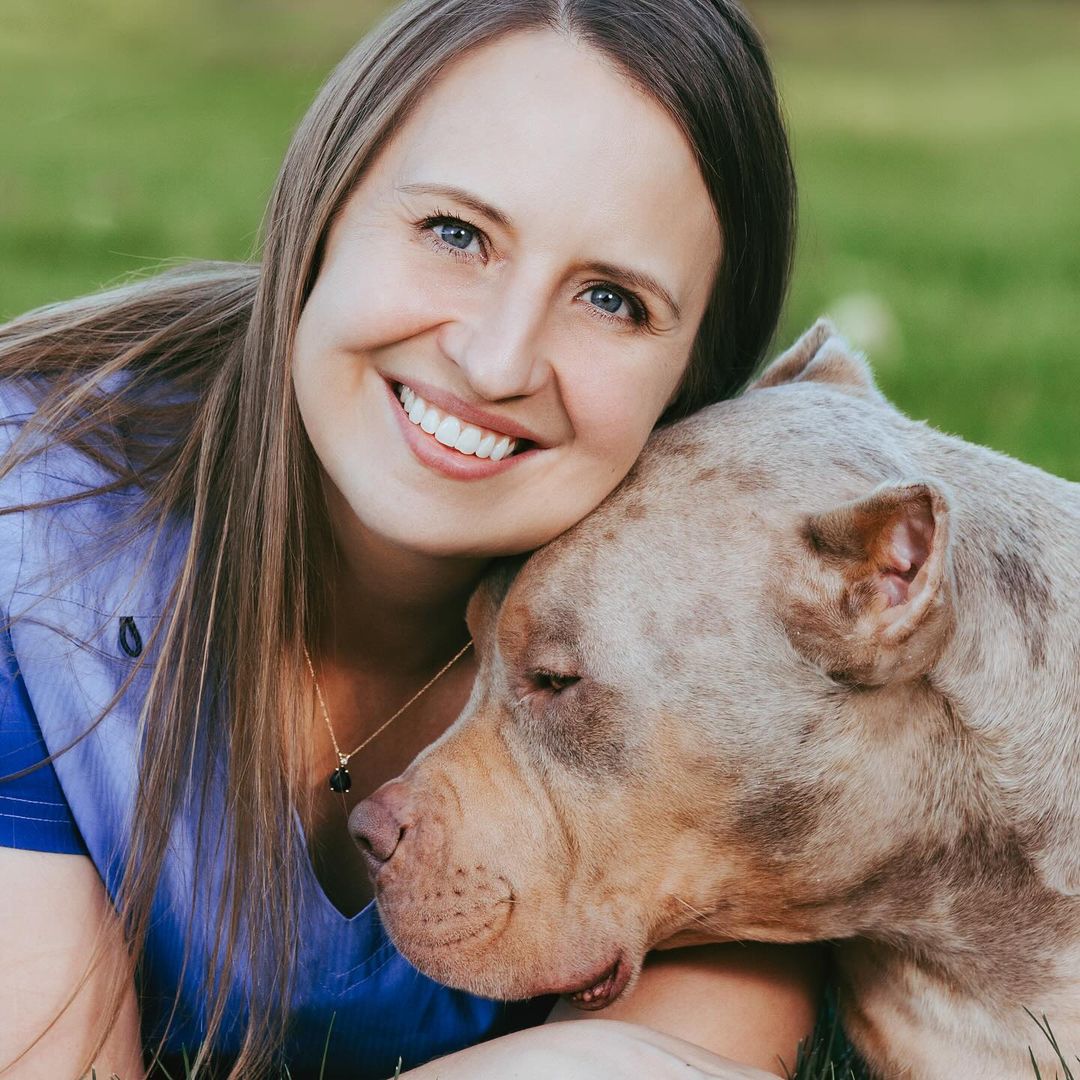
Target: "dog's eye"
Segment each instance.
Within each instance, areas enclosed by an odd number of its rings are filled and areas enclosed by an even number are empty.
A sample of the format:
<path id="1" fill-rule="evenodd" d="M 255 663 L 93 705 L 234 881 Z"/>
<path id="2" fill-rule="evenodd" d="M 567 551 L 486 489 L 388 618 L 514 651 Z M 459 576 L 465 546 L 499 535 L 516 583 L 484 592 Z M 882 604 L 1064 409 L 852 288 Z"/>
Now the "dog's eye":
<path id="1" fill-rule="evenodd" d="M 534 689 L 558 693 L 580 681 L 580 676 L 576 675 L 555 672 L 543 669 L 539 669 L 532 672 L 530 677 Z"/>

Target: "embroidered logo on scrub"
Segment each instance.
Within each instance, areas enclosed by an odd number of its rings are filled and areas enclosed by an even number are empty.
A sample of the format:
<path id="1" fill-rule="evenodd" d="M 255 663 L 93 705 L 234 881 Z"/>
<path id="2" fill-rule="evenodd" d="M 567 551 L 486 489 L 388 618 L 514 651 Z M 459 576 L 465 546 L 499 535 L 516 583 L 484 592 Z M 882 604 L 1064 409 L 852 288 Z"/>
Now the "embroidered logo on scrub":
<path id="1" fill-rule="evenodd" d="M 142 654 L 143 646 L 142 639 L 133 617 L 129 616 L 120 617 L 119 628 L 119 647 L 128 657 L 135 658 Z"/>

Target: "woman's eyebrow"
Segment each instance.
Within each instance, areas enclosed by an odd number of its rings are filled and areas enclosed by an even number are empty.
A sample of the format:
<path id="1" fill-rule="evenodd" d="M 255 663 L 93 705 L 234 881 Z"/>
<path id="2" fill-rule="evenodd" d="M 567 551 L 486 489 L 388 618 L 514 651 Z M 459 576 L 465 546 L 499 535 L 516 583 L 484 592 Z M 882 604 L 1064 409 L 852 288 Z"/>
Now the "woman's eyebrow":
<path id="1" fill-rule="evenodd" d="M 456 186 L 438 183 L 416 182 L 398 186 L 400 191 L 407 194 L 433 194 L 457 201 L 509 230 L 513 229 L 512 221 L 507 214 L 466 190 Z M 681 318 L 681 309 L 671 292 L 652 276 L 642 271 L 605 262 L 591 262 L 585 268 L 591 272 L 623 282 L 627 285 L 657 295 L 668 307 L 677 321 Z"/>
<path id="2" fill-rule="evenodd" d="M 511 220 L 507 214 L 462 188 L 452 185 L 419 182 L 399 186 L 399 190 L 408 194 L 434 194 L 458 201 L 507 229 L 512 229 Z"/>
<path id="3" fill-rule="evenodd" d="M 659 297 L 669 308 L 677 321 L 681 318 L 681 309 L 671 293 L 655 278 L 645 272 L 604 262 L 591 262 L 584 268 L 601 276 L 615 279 L 616 283 L 620 281 L 639 290 L 648 291 Z"/>

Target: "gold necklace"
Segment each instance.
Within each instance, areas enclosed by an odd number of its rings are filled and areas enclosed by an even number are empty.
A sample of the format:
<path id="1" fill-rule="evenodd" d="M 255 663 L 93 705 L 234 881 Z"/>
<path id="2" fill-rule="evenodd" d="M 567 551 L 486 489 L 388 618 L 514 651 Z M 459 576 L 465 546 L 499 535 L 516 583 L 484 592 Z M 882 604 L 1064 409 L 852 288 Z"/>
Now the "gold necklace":
<path id="1" fill-rule="evenodd" d="M 351 787 L 351 778 L 347 766 L 350 759 L 371 742 L 433 685 L 463 656 L 473 643 L 471 637 L 468 642 L 423 686 L 392 715 L 348 754 L 342 752 L 337 742 L 326 706 L 306 644 L 303 646 L 305 658 L 311 674 L 315 691 L 339 764 L 328 779 L 331 792 L 346 793 Z"/>

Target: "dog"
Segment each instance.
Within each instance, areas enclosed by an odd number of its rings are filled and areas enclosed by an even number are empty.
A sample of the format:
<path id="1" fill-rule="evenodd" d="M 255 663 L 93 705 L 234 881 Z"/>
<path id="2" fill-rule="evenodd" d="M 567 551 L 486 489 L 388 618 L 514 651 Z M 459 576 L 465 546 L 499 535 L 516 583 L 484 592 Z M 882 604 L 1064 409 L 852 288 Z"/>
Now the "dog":
<path id="1" fill-rule="evenodd" d="M 882 397 L 864 360 L 821 320 L 741 395 L 656 432 L 629 477 L 591 516 L 519 565 L 501 565 L 481 584 L 467 612 L 481 662 L 472 697 L 459 720 L 402 775 L 355 808 L 350 823 L 373 876 L 380 913 L 396 945 L 417 967 L 442 982 L 497 999 L 563 992 L 584 1008 L 601 1008 L 630 990 L 648 949 L 723 940 L 833 941 L 842 1025 L 876 1076 L 922 1080 L 971 1076 L 989 1080 L 1054 1074 L 1058 1059 L 1032 1020 L 1045 1014 L 1068 1057 L 1080 1042 L 1080 486 L 907 419 Z"/>

